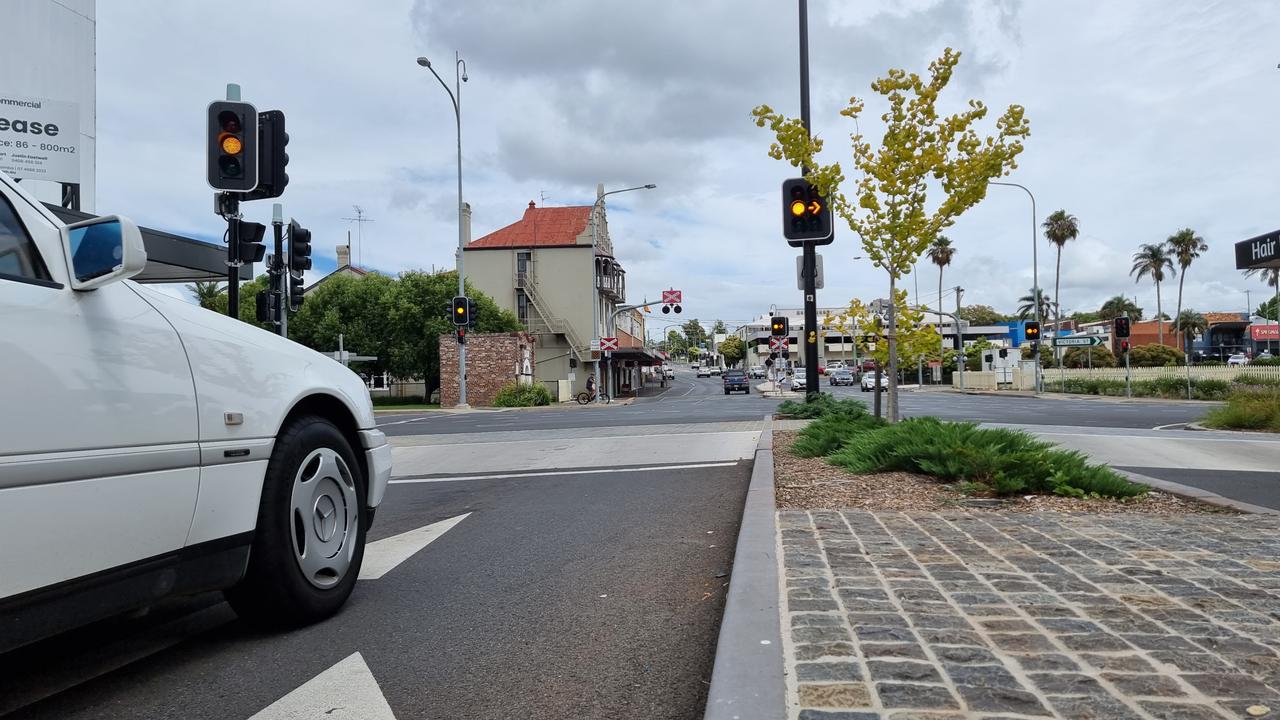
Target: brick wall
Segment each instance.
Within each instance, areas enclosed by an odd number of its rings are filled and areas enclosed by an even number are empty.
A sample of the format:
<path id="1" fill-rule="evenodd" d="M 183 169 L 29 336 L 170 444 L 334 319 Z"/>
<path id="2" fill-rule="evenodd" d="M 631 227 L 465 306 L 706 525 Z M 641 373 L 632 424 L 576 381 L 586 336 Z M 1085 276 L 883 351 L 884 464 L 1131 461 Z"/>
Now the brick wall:
<path id="1" fill-rule="evenodd" d="M 468 404 L 475 406 L 489 406 L 500 389 L 518 379 L 526 360 L 531 371 L 536 362 L 536 345 L 532 337 L 525 332 L 512 333 L 468 334 L 466 343 Z M 458 405 L 459 393 L 457 373 L 458 347 L 455 336 L 442 334 L 439 339 L 441 378 L 441 407 L 451 407 Z M 530 374 L 524 381 L 533 381 Z"/>

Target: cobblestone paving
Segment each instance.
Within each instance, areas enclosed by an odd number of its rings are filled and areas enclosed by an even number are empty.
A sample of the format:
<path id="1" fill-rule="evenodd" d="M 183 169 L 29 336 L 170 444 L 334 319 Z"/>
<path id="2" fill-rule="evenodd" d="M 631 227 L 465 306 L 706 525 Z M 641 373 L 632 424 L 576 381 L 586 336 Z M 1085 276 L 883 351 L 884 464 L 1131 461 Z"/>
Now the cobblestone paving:
<path id="1" fill-rule="evenodd" d="M 1060 718 L 1094 720 L 1280 717 L 1280 519 L 1259 517 L 1171 516 L 1004 513 L 873 513 L 857 511 L 781 511 L 778 515 L 785 587 L 783 608 L 790 716 L 794 720 L 958 720 L 962 718 Z"/>

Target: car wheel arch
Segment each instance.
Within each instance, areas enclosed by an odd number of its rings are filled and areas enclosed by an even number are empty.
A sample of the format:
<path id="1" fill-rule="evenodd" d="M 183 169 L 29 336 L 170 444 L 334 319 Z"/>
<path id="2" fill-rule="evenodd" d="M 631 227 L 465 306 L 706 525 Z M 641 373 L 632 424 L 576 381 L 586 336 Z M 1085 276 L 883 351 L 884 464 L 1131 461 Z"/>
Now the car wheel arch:
<path id="1" fill-rule="evenodd" d="M 294 418 L 310 415 L 318 416 L 330 421 L 338 428 L 349 444 L 364 477 L 369 479 L 369 469 L 359 434 L 359 427 L 354 415 L 344 402 L 335 396 L 324 393 L 313 393 L 300 398 L 283 418 L 277 431 L 277 437 Z"/>

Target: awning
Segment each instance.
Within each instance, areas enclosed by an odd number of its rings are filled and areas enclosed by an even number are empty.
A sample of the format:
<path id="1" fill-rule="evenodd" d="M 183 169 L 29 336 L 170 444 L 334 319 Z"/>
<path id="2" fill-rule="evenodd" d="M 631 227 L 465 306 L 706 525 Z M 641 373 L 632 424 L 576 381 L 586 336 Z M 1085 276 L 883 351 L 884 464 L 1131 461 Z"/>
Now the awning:
<path id="1" fill-rule="evenodd" d="M 662 360 L 657 354 L 643 348 L 633 347 L 625 347 L 618 350 L 611 351 L 609 361 L 614 362 L 628 360 L 637 362 L 641 365 L 651 365 L 660 364 Z"/>
<path id="2" fill-rule="evenodd" d="M 163 231 L 144 227 L 140 227 L 147 255 L 147 262 L 142 272 L 132 278 L 137 283 L 181 283 L 203 281 L 227 280 L 226 247 L 220 244 L 213 244 Z M 65 222 L 69 224 L 93 218 L 92 214 L 45 203 L 47 208 Z M 251 265 L 242 265 L 239 270 L 240 281 L 253 280 L 253 269 Z"/>

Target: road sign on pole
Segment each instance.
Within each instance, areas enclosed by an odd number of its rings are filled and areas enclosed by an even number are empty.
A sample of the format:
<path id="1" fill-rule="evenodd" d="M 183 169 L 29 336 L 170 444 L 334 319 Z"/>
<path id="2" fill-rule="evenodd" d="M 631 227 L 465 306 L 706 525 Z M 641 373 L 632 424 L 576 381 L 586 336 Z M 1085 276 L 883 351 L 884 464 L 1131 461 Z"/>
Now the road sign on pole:
<path id="1" fill-rule="evenodd" d="M 678 304 L 682 303 L 682 291 L 673 289 L 663 290 L 661 303 L 666 304 L 671 303 Z"/>
<path id="2" fill-rule="evenodd" d="M 783 350 L 787 350 L 789 346 L 789 338 L 785 337 L 770 337 L 769 345 L 770 349 L 776 351 Z"/>
<path id="3" fill-rule="evenodd" d="M 1075 336 L 1057 337 L 1053 338 L 1053 345 L 1056 347 L 1089 347 L 1102 345 L 1104 342 L 1103 337 L 1094 335 L 1092 336 Z"/>
<path id="4" fill-rule="evenodd" d="M 614 351 L 619 349 L 619 342 L 617 337 L 602 337 L 600 340 L 600 349 L 607 351 Z"/>
<path id="5" fill-rule="evenodd" d="M 823 260 L 821 255 L 815 253 L 815 289 L 824 289 L 824 281 Z M 804 255 L 796 256 L 797 289 L 804 292 L 804 280 L 803 269 Z"/>

